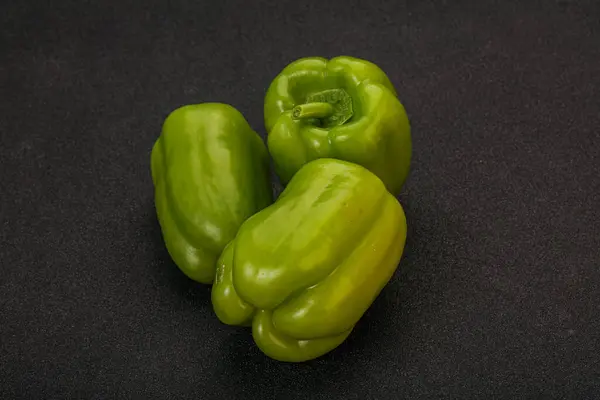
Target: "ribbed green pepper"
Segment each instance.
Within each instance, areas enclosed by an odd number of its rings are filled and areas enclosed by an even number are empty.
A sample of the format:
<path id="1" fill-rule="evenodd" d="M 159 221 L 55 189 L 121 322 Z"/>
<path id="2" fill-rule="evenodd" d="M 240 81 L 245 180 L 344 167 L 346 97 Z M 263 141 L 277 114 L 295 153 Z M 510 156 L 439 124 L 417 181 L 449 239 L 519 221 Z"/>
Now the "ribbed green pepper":
<path id="1" fill-rule="evenodd" d="M 251 128 L 241 113 L 229 105 L 218 103 L 206 103 L 184 106 L 172 112 L 165 120 L 161 134 L 153 147 L 151 155 L 151 169 L 155 190 L 155 202 L 157 215 L 168 252 L 177 266 L 191 279 L 208 284 L 213 282 L 218 258 L 227 244 L 235 237 L 238 229 L 247 218 L 272 203 L 272 189 L 269 178 L 269 160 L 267 150 L 261 138 Z"/>
<path id="2" fill-rule="evenodd" d="M 395 272 L 403 252 L 407 229 L 405 215 L 399 202 L 388 192 L 380 179 L 364 167 L 341 160 L 321 158 L 307 163 L 295 174 L 275 203 L 254 215 L 244 222 L 235 238 L 226 248 L 219 260 L 216 278 L 212 290 L 212 304 L 217 317 L 224 323 L 234 325 L 252 325 L 253 337 L 258 347 L 267 355 L 277 360 L 297 362 L 319 357 L 341 344 Z"/>
<path id="3" fill-rule="evenodd" d="M 412 150 L 410 126 L 404 107 L 398 99 L 396 91 L 386 74 L 376 65 L 368 61 L 342 55 L 329 60 L 320 57 L 303 58 L 293 62 L 284 68 L 273 81 L 267 90 L 264 107 L 264 119 L 268 137 L 268 148 L 274 160 L 275 171 L 285 185 L 304 163 L 317 158 L 334 158 L 357 163 L 367 168 L 378 176 L 392 194 L 398 194 L 408 175 Z"/>

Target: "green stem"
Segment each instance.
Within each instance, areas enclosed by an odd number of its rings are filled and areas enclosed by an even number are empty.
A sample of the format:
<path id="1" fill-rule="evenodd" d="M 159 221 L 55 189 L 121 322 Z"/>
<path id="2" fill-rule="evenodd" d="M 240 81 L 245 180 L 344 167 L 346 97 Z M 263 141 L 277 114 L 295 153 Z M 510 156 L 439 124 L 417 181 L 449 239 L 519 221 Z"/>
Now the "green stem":
<path id="1" fill-rule="evenodd" d="M 333 114 L 334 110 L 333 106 L 331 104 L 323 102 L 315 102 L 299 105 L 293 108 L 292 115 L 293 119 L 318 118 L 324 118 L 329 116 Z"/>

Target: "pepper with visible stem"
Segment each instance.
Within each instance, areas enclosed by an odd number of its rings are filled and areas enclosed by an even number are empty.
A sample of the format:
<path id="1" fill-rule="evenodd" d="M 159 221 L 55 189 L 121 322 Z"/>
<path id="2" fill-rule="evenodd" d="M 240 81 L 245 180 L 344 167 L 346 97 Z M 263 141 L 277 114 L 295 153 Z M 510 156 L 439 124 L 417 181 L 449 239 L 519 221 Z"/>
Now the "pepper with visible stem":
<path id="1" fill-rule="evenodd" d="M 288 183 L 298 170 L 305 164 L 318 158 L 334 158 L 360 164 L 374 173 L 381 179 L 392 194 L 399 193 L 409 173 L 412 151 L 411 130 L 406 112 L 390 80 L 380 68 L 371 62 L 351 57 L 341 56 L 329 60 L 318 57 L 300 59 L 289 64 L 274 80 L 267 91 L 264 108 L 265 125 L 268 135 L 268 149 L 274 161 L 275 171 L 284 185 Z"/>

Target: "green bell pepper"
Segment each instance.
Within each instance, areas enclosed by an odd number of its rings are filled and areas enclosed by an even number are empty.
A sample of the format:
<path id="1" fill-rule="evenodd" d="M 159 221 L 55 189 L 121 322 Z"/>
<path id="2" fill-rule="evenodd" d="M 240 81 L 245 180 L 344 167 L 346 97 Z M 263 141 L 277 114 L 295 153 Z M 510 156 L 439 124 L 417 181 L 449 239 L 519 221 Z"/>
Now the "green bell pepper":
<path id="1" fill-rule="evenodd" d="M 253 214 L 271 204 L 273 200 L 269 172 L 269 156 L 264 142 L 251 128 L 241 113 L 232 106 L 219 103 L 204 103 L 184 106 L 170 113 L 164 122 L 161 133 L 154 145 L 151 154 L 151 170 L 155 191 L 155 206 L 165 245 L 172 259 L 182 272 L 195 281 L 208 284 L 213 282 L 218 258 L 227 244 L 233 239 L 242 223 Z"/>
<path id="2" fill-rule="evenodd" d="M 285 185 L 304 163 L 318 158 L 334 158 L 348 161 L 362 165 L 378 176 L 393 195 L 398 194 L 408 176 L 412 150 L 410 127 L 407 115 L 388 76 L 376 65 L 368 61 L 341 55 L 330 60 L 318 57 L 301 58 L 286 66 L 276 77 L 267 90 L 264 107 L 264 121 L 268 136 L 268 148 L 274 160 L 275 171 Z"/>
<path id="3" fill-rule="evenodd" d="M 356 324 L 391 278 L 399 263 L 404 249 L 407 228 L 405 214 L 397 199 L 388 192 L 380 179 L 362 166 L 341 160 L 321 158 L 307 163 L 296 173 L 275 203 L 254 215 L 242 224 L 234 240 L 227 245 L 218 262 L 217 273 L 212 290 L 213 309 L 221 322 L 231 325 L 251 325 L 254 342 L 267 356 L 281 361 L 298 362 L 316 358 L 334 349 L 346 339 Z"/>

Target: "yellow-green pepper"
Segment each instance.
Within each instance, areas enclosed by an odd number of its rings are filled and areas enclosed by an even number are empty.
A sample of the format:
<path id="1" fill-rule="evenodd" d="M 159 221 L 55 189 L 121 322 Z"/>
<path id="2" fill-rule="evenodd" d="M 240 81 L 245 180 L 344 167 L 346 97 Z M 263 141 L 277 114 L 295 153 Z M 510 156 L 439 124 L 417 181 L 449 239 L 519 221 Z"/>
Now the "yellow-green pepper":
<path id="1" fill-rule="evenodd" d="M 234 325 L 251 325 L 254 342 L 266 355 L 281 361 L 298 362 L 316 358 L 330 351 L 343 342 L 395 272 L 403 252 L 407 230 L 405 214 L 398 200 L 389 193 L 381 180 L 367 169 L 357 164 L 335 159 L 320 158 L 307 163 L 295 174 L 275 203 L 258 212 L 243 223 L 233 241 L 229 243 L 219 259 L 216 278 L 212 290 L 212 304 L 217 317 L 224 323 Z"/>
<path id="2" fill-rule="evenodd" d="M 153 147 L 151 155 L 151 169 L 155 190 L 155 202 L 157 215 L 166 247 L 175 264 L 190 278 L 199 282 L 209 284 L 213 282 L 218 258 L 227 244 L 234 238 L 240 225 L 249 217 L 272 203 L 272 189 L 269 176 L 269 160 L 266 146 L 260 137 L 249 125 L 241 113 L 230 105 L 219 103 L 204 103 L 183 106 L 170 113 L 163 125 L 161 134 Z"/>
<path id="3" fill-rule="evenodd" d="M 286 66 L 275 78 L 267 90 L 264 106 L 264 121 L 268 136 L 268 149 L 273 158 L 276 173 L 285 185 L 304 163 L 318 158 L 335 158 L 360 164 L 378 176 L 393 195 L 398 194 L 408 176 L 412 151 L 410 124 L 406 113 L 388 76 L 376 65 L 368 61 L 341 55 L 330 60 L 318 57 L 301 58 Z"/>

